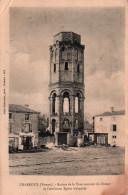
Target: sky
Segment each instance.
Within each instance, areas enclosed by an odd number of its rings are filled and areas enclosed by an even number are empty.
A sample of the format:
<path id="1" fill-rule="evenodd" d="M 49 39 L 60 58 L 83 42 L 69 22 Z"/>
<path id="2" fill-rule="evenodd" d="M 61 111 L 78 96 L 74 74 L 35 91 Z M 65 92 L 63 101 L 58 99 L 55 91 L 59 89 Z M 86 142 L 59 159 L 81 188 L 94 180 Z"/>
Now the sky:
<path id="1" fill-rule="evenodd" d="M 53 44 L 53 36 L 62 31 L 72 31 L 80 35 L 81 35 L 81 42 L 85 47 L 84 59 L 85 73 L 85 106 L 84 110 L 86 119 L 90 120 L 94 115 L 109 111 L 111 106 L 113 106 L 115 110 L 121 110 L 125 108 L 125 89 L 124 85 L 125 67 L 124 45 L 125 37 L 125 31 L 124 8 L 48 8 L 18 8 L 12 7 L 10 10 L 10 71 L 9 102 L 22 105 L 29 104 L 30 108 L 37 110 L 44 114 L 48 114 L 49 110 L 49 103 L 48 99 L 49 95 L 48 89 L 49 79 L 49 65 L 50 67 L 49 58 L 49 46 Z"/>

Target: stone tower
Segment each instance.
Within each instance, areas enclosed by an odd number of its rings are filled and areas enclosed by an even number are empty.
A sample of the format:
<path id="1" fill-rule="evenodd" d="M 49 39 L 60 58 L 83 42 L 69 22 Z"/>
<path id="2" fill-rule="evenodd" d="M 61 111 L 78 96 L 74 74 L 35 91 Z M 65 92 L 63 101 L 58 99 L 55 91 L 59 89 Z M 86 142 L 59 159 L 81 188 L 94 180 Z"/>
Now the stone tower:
<path id="1" fill-rule="evenodd" d="M 83 130 L 84 114 L 84 50 L 85 46 L 81 44 L 81 36 L 75 33 L 71 32 L 60 32 L 54 36 L 53 43 L 50 47 L 50 72 L 49 95 L 49 106 L 50 110 L 49 111 L 50 115 L 49 120 L 49 126 L 51 133 L 67 133 L 73 136 L 78 135 L 79 132 Z"/>

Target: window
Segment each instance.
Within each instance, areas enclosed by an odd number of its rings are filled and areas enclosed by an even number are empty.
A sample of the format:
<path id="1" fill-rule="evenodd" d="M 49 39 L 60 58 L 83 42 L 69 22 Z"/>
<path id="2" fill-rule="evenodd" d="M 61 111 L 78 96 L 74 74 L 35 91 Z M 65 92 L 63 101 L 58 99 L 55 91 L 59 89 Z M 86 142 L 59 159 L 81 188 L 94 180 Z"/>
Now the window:
<path id="1" fill-rule="evenodd" d="M 69 39 L 67 38 L 64 40 L 69 41 Z"/>
<path id="2" fill-rule="evenodd" d="M 116 136 L 112 136 L 112 138 L 116 138 Z"/>
<path id="3" fill-rule="evenodd" d="M 55 113 L 57 109 L 56 107 L 57 107 L 56 94 L 55 92 L 52 97 L 52 113 Z"/>
<path id="4" fill-rule="evenodd" d="M 65 70 L 68 70 L 68 62 L 65 62 Z"/>
<path id="5" fill-rule="evenodd" d="M 77 71 L 79 74 L 80 71 L 79 62 L 77 65 Z"/>
<path id="6" fill-rule="evenodd" d="M 63 97 L 63 112 L 66 113 L 70 113 L 70 101 L 69 92 L 64 92 Z"/>
<path id="7" fill-rule="evenodd" d="M 104 118 L 100 118 L 100 121 L 104 120 L 102 119 Z"/>
<path id="8" fill-rule="evenodd" d="M 54 74 L 56 71 L 56 64 L 54 64 Z"/>
<path id="9" fill-rule="evenodd" d="M 64 99 L 63 106 L 63 111 L 69 113 L 69 100 L 66 96 Z"/>
<path id="10" fill-rule="evenodd" d="M 9 113 L 9 119 L 12 119 L 12 113 Z"/>
<path id="11" fill-rule="evenodd" d="M 78 97 L 75 97 L 75 113 L 78 113 L 79 111 L 79 101 Z"/>
<path id="12" fill-rule="evenodd" d="M 29 119 L 29 114 L 25 114 L 25 121 L 28 121 Z"/>
<path id="13" fill-rule="evenodd" d="M 80 113 L 81 111 L 81 106 L 80 95 L 81 94 L 77 93 L 75 99 L 75 113 Z"/>
<path id="14" fill-rule="evenodd" d="M 70 127 L 69 123 L 69 119 L 64 119 L 63 126 L 64 129 L 69 129 Z"/>
<path id="15" fill-rule="evenodd" d="M 25 123 L 25 132 L 32 132 L 32 125 L 29 123 Z"/>
<path id="16" fill-rule="evenodd" d="M 113 125 L 113 131 L 116 131 L 116 125 Z"/>

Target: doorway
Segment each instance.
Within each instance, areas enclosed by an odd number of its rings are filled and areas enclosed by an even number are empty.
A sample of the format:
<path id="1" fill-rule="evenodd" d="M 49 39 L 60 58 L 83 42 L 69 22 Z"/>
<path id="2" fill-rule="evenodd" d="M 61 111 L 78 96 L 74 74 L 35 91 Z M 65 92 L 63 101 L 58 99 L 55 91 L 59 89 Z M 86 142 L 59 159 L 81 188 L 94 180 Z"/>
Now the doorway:
<path id="1" fill-rule="evenodd" d="M 58 145 L 67 144 L 67 133 L 58 133 Z"/>
<path id="2" fill-rule="evenodd" d="M 106 146 L 108 143 L 108 134 L 104 133 L 106 134 L 102 133 L 104 134 L 100 133 L 102 134 L 98 133 L 100 134 L 95 134 L 94 137 L 94 142 L 98 145 Z"/>
<path id="3" fill-rule="evenodd" d="M 23 149 L 31 149 L 32 147 L 32 137 L 23 137 L 22 140 Z"/>

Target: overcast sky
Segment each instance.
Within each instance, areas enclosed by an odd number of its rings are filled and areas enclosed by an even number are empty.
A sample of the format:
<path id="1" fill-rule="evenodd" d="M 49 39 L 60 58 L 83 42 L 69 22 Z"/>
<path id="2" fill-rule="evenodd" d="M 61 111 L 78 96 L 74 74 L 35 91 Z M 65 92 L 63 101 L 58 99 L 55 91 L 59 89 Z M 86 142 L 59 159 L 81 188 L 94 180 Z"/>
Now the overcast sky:
<path id="1" fill-rule="evenodd" d="M 125 35 L 124 20 L 124 8 L 50 8 L 11 8 L 10 11 L 10 82 L 10 96 L 9 101 L 12 103 L 24 105 L 25 104 L 29 104 L 30 108 L 41 111 L 43 113 L 48 113 L 49 109 L 48 95 L 49 73 L 49 45 L 52 45 L 53 41 L 53 36 L 59 32 L 64 31 L 72 31 L 80 35 L 81 35 L 82 44 L 85 45 L 85 114 L 86 118 L 90 118 L 94 115 L 110 110 L 110 106 L 114 106 L 115 110 L 124 109 L 124 100 L 125 96 L 124 85 L 124 73 L 125 69 L 124 58 L 124 39 Z"/>

